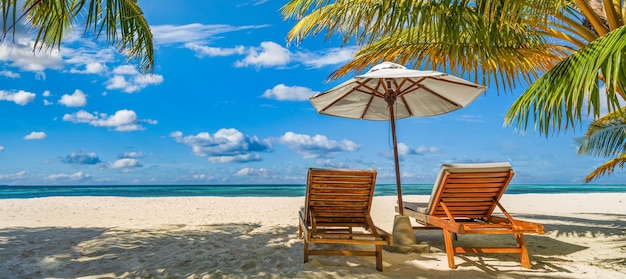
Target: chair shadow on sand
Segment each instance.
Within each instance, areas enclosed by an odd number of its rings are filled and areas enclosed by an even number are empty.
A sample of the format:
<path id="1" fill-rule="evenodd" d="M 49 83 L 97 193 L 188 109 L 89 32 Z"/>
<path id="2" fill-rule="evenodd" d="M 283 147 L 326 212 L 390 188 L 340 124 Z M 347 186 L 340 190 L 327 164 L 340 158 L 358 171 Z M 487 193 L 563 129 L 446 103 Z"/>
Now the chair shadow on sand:
<path id="1" fill-rule="evenodd" d="M 558 240 L 553 237 L 594 237 L 599 236 L 611 238 L 611 249 L 626 250 L 626 215 L 612 214 L 583 214 L 589 218 L 580 218 L 546 215 L 516 214 L 516 218 L 531 220 L 545 224 L 545 235 L 526 235 L 526 241 L 533 264 L 530 270 L 525 271 L 526 275 L 548 278 L 551 272 L 573 273 L 563 263 L 571 262 L 567 255 L 588 249 L 588 247 Z M 509 267 L 518 262 L 518 256 L 506 254 L 487 255 L 471 255 L 456 255 L 463 260 L 459 267 L 475 267 L 493 276 L 506 274 L 515 278 L 514 274 L 510 274 L 505 270 L 515 271 Z M 490 235 L 486 237 L 477 235 L 459 235 L 457 241 L 461 242 L 460 245 L 473 246 L 488 246 L 492 242 L 515 246 L 515 241 L 510 235 Z M 416 231 L 417 240 L 430 243 L 432 252 L 439 253 L 445 253 L 445 247 L 441 230 L 422 231 Z M 625 270 L 626 266 L 626 260 L 623 256 L 616 258 L 597 258 L 591 265 L 605 266 L 605 268 Z M 428 257 L 428 254 L 422 256 Z"/>
<path id="2" fill-rule="evenodd" d="M 591 218 L 565 218 L 557 216 L 528 215 L 517 217 L 555 221 L 546 225 L 546 235 L 528 235 L 527 244 L 534 266 L 529 270 L 521 270 L 515 255 L 461 256 L 458 270 L 449 270 L 446 265 L 442 231 L 429 231 L 417 234 L 418 240 L 428 242 L 433 247 L 432 253 L 385 256 L 385 273 L 373 270 L 375 263 L 373 257 L 325 257 L 313 260 L 306 264 L 302 263 L 303 243 L 297 237 L 297 226 L 265 226 L 254 223 L 232 223 L 200 226 L 189 228 L 182 224 L 152 229 L 78 228 L 57 227 L 37 228 L 8 228 L 0 230 L 0 257 L 4 259 L 0 264 L 0 269 L 7 278 L 42 278 L 46 277 L 67 278 L 85 277 L 98 278 L 130 278 L 139 277 L 168 278 L 201 278 L 206 275 L 212 278 L 231 277 L 289 278 L 340 277 L 365 278 L 374 275 L 378 278 L 413 278 L 417 275 L 433 278 L 493 278 L 504 275 L 508 278 L 540 277 L 545 278 L 561 278 L 573 275 L 566 265 L 568 255 L 589 248 L 555 239 L 549 235 L 574 235 L 603 234 L 619 239 L 615 249 L 626 247 L 624 232 L 626 215 L 608 216 L 616 221 L 604 221 Z M 458 238 L 470 244 L 490 239 L 466 235 Z M 441 268 L 433 269 L 419 264 L 424 261 L 437 261 Z M 623 259 L 597 259 L 601 261 L 617 261 L 618 265 L 624 266 Z M 414 276 L 407 277 L 407 271 Z"/>

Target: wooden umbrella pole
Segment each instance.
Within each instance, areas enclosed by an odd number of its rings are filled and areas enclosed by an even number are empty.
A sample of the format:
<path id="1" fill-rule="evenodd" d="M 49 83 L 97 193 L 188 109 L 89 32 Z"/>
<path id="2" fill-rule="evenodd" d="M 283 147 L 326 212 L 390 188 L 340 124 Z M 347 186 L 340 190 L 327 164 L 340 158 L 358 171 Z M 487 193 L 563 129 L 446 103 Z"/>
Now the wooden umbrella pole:
<path id="1" fill-rule="evenodd" d="M 394 152 L 394 157 L 396 177 L 397 190 L 398 200 L 399 214 L 403 216 L 403 208 L 402 193 L 400 173 L 400 169 L 398 155 L 397 141 L 395 127 L 395 119 L 393 107 L 393 104 L 388 104 L 391 124 L 391 129 Z"/>

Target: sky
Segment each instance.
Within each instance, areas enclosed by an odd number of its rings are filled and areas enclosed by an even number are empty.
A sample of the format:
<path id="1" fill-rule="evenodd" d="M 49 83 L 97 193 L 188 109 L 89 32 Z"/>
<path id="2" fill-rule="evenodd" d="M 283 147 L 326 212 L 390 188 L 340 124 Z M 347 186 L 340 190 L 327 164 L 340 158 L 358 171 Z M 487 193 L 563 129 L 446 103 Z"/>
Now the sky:
<path id="1" fill-rule="evenodd" d="M 343 46 L 338 38 L 310 37 L 298 44 L 286 42 L 286 36 L 296 21 L 283 19 L 279 9 L 286 1 L 265 0 L 201 1 L 139 1 L 153 33 L 155 46 L 155 72 L 142 75 L 135 60 L 130 61 L 100 40 L 82 37 L 80 31 L 70 34 L 60 49 L 33 53 L 33 33 L 19 27 L 15 38 L 0 42 L 0 185 L 260 184 L 305 184 L 308 167 L 377 169 L 379 183 L 395 183 L 395 178 L 389 122 L 346 119 L 318 114 L 307 99 L 348 79 L 351 75 L 335 81 L 327 81 L 328 76 L 351 58 L 355 48 L 350 44 Z M 396 121 L 403 184 L 433 183 L 440 166 L 445 163 L 510 162 L 516 174 L 512 184 L 582 184 L 585 176 L 603 163 L 606 159 L 576 155 L 575 138 L 583 135 L 585 126 L 546 137 L 530 129 L 525 134 L 503 125 L 506 111 L 525 88 L 520 86 L 511 92 L 500 92 L 491 87 L 466 108 L 435 117 L 407 118 Z M 615 174 L 597 180 L 592 183 L 622 184 L 626 175 L 618 168 Z"/>

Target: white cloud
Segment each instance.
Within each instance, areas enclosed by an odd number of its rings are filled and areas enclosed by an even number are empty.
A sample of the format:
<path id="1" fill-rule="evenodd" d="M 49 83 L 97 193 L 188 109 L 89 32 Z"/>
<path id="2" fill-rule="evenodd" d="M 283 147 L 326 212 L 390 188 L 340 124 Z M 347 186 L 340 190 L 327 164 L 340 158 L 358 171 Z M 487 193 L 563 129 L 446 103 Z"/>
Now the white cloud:
<path id="1" fill-rule="evenodd" d="M 0 70 L 0 76 L 4 76 L 10 78 L 19 78 L 21 74 L 6 70 L 2 70 L 1 72 Z"/>
<path id="2" fill-rule="evenodd" d="M 230 129 L 221 129 L 212 135 L 207 132 L 202 132 L 195 135 L 185 136 L 179 131 L 173 132 L 169 135 L 177 142 L 188 146 L 192 148 L 192 153 L 197 156 L 208 157 L 208 161 L 214 163 L 246 162 L 262 160 L 261 156 L 253 153 L 260 152 L 268 152 L 272 147 L 269 140 L 261 140 L 254 136 L 247 136 L 235 129 Z"/>
<path id="3" fill-rule="evenodd" d="M 46 178 L 49 180 L 56 181 L 80 181 L 89 180 L 93 177 L 89 174 L 87 174 L 79 171 L 79 172 L 74 173 L 69 175 L 67 174 L 56 174 L 50 175 Z"/>
<path id="4" fill-rule="evenodd" d="M 11 101 L 17 104 L 22 106 L 34 101 L 36 94 L 22 90 L 17 91 L 19 92 L 14 93 L 6 91 L 0 90 L 0 101 Z"/>
<path id="5" fill-rule="evenodd" d="M 141 73 L 135 68 L 137 67 L 130 65 L 129 65 L 122 65 L 115 68 L 114 67 L 113 73 L 117 75 L 137 75 Z"/>
<path id="6" fill-rule="evenodd" d="M 133 93 L 150 85 L 157 85 L 163 82 L 164 79 L 162 75 L 154 74 L 141 74 L 134 66 L 128 65 L 117 66 L 113 71 L 114 75 L 106 82 L 106 89 L 118 89 L 122 90 L 127 93 Z"/>
<path id="7" fill-rule="evenodd" d="M 263 168 L 256 169 L 247 167 L 246 167 L 239 170 L 235 173 L 234 172 L 234 176 L 261 176 L 265 177 L 271 174 L 267 169 Z"/>
<path id="8" fill-rule="evenodd" d="M 0 152 L 4 151 L 5 147 L 4 149 L 4 146 L 0 146 Z"/>
<path id="9" fill-rule="evenodd" d="M 313 136 L 302 134 L 297 134 L 292 132 L 288 132 L 279 138 L 279 142 L 288 146 L 293 151 L 301 155 L 306 158 L 331 157 L 340 152 L 350 152 L 359 150 L 360 146 L 353 142 L 345 139 L 340 141 L 331 140 L 322 135 L 317 135 Z"/>
<path id="10" fill-rule="evenodd" d="M 435 153 L 437 153 L 441 151 L 441 149 L 437 147 L 430 147 L 420 146 L 415 149 L 415 150 L 418 154 Z"/>
<path id="11" fill-rule="evenodd" d="M 245 53 L 245 46 L 238 46 L 231 48 L 225 48 L 211 47 L 202 45 L 195 43 L 186 43 L 185 46 L 187 48 L 194 51 L 198 57 L 202 58 L 207 56 L 209 57 L 224 56 L 228 56 L 237 54 L 242 55 Z"/>
<path id="12" fill-rule="evenodd" d="M 0 174 L 0 181 L 5 180 L 15 180 L 20 179 L 25 177 L 28 173 L 27 171 L 20 171 L 20 172 L 12 174 Z"/>
<path id="13" fill-rule="evenodd" d="M 193 174 L 192 177 L 193 180 L 205 181 L 206 180 L 211 180 L 215 179 L 215 177 L 209 174 Z"/>
<path id="14" fill-rule="evenodd" d="M 287 86 L 283 84 L 278 84 L 271 89 L 267 89 L 262 96 L 264 98 L 289 101 L 300 101 L 307 100 L 314 95 L 320 92 L 314 91 L 309 88 L 298 86 Z"/>
<path id="15" fill-rule="evenodd" d="M 0 43 L 0 62 L 4 62 L 10 66 L 18 68 L 23 71 L 36 72 L 42 72 L 46 69 L 61 69 L 63 65 L 62 57 L 57 50 L 33 51 L 34 44 L 32 40 L 20 39 L 14 42 L 10 42 L 10 40 L 6 40 Z"/>
<path id="16" fill-rule="evenodd" d="M 140 164 L 137 159 L 131 158 L 124 158 L 116 161 L 108 165 L 109 168 L 115 169 L 130 168 L 134 168 L 140 167 L 144 166 Z"/>
<path id="17" fill-rule="evenodd" d="M 143 88 L 149 85 L 157 85 L 163 82 L 163 75 L 151 74 L 142 75 L 144 74 L 135 76 L 134 81 L 140 88 Z"/>
<path id="18" fill-rule="evenodd" d="M 103 64 L 98 62 L 89 62 L 84 65 L 84 70 L 71 69 L 69 73 L 88 74 L 102 74 L 106 72 L 107 71 L 107 67 Z"/>
<path id="19" fill-rule="evenodd" d="M 70 73 L 85 74 L 95 74 L 99 75 L 104 74 L 109 71 L 105 63 L 114 62 L 117 54 L 115 49 L 111 47 L 103 47 L 90 40 L 81 38 L 77 38 L 81 45 L 80 49 L 74 49 L 62 46 L 61 53 L 64 59 L 64 63 L 72 67 L 69 71 Z M 64 41 L 68 43 L 70 41 Z"/>
<path id="20" fill-rule="evenodd" d="M 83 110 L 73 114 L 66 114 L 63 116 L 63 120 L 75 123 L 87 123 L 90 125 L 97 127 L 103 127 L 114 128 L 115 131 L 133 131 L 146 129 L 140 124 L 144 123 L 151 124 L 157 124 L 157 121 L 149 119 L 139 119 L 133 110 L 118 110 L 114 115 L 110 115 L 103 113 L 96 113 L 92 114 Z"/>
<path id="21" fill-rule="evenodd" d="M 208 158 L 208 161 L 212 163 L 241 163 L 246 162 L 261 161 L 262 159 L 261 155 L 248 153 L 246 154 L 231 155 L 225 156 L 213 156 Z"/>
<path id="22" fill-rule="evenodd" d="M 242 60 L 237 61 L 235 64 L 236 67 L 244 67 L 248 66 L 263 67 L 284 66 L 288 64 L 291 60 L 291 54 L 289 50 L 285 48 L 274 42 L 266 41 L 267 42 L 262 42 L 258 48 L 248 48 L 248 55 Z"/>
<path id="23" fill-rule="evenodd" d="M 294 55 L 294 59 L 299 61 L 309 67 L 314 68 L 320 68 L 324 66 L 331 65 L 335 65 L 345 63 L 351 61 L 353 58 L 355 50 L 353 47 L 347 47 L 343 48 L 334 48 L 323 50 L 317 53 L 307 52 L 298 52 Z"/>
<path id="24" fill-rule="evenodd" d="M 68 107 L 81 107 L 86 105 L 87 103 L 86 95 L 80 90 L 76 89 L 72 95 L 66 94 L 62 95 L 61 100 L 60 98 L 59 103 Z"/>
<path id="25" fill-rule="evenodd" d="M 22 139 L 29 140 L 39 140 L 46 139 L 47 137 L 47 136 L 44 132 L 40 132 L 34 131 L 29 134 L 23 137 L 25 138 Z"/>
<path id="26" fill-rule="evenodd" d="M 207 25 L 196 23 L 193 24 L 181 25 L 157 25 L 151 26 L 151 31 L 152 31 L 155 44 L 170 44 L 194 42 L 206 42 L 212 40 L 217 35 L 224 33 L 243 30 L 263 28 L 270 25 L 259 25 L 237 26 L 214 24 L 216 25 Z"/>

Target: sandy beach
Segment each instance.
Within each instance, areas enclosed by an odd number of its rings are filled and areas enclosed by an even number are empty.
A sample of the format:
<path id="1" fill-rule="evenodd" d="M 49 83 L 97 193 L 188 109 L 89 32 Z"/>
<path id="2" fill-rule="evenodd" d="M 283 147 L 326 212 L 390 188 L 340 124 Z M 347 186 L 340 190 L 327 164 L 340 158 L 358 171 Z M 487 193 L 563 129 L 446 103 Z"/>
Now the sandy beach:
<path id="1" fill-rule="evenodd" d="M 532 269 L 521 268 L 516 255 L 465 255 L 456 257 L 457 270 L 448 269 L 441 231 L 417 232 L 417 239 L 431 244 L 431 252 L 423 254 L 400 254 L 384 251 L 384 272 L 376 271 L 374 257 L 313 257 L 307 264 L 302 263 L 302 241 L 297 238 L 297 211 L 303 203 L 303 197 L 275 198 L 242 197 L 236 198 L 206 197 L 136 198 L 108 197 L 60 197 L 0 200 L 0 278 L 626 278 L 626 193 L 600 194 L 539 194 L 505 195 L 501 202 L 514 217 L 545 224 L 545 235 L 527 235 L 526 239 L 532 263 Z M 393 224 L 395 196 L 383 196 L 374 198 L 373 218 L 376 224 L 390 232 Z M 512 244 L 515 240 L 508 236 L 459 236 L 459 242 L 480 244 L 496 241 Z M 404 196 L 405 201 L 427 201 L 428 196 Z"/>

